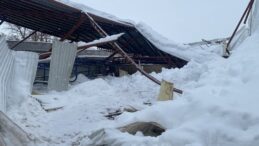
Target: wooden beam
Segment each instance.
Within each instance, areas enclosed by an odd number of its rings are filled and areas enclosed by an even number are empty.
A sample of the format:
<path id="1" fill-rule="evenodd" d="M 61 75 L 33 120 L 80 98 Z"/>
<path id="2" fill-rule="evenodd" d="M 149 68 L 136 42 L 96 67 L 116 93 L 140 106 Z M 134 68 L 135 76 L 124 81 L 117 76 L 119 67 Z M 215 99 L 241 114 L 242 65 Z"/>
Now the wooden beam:
<path id="1" fill-rule="evenodd" d="M 37 32 L 38 31 L 33 31 L 33 32 L 22 40 L 17 43 L 13 46 L 10 48 L 13 49 L 18 46 L 29 38 Z"/>
<path id="2" fill-rule="evenodd" d="M 160 81 L 144 71 L 141 66 L 140 66 L 136 63 L 135 62 L 132 58 L 128 56 L 126 52 L 120 47 L 118 43 L 114 42 L 115 43 L 110 43 L 116 51 L 117 51 L 127 60 L 136 67 L 137 70 L 141 72 L 141 73 L 152 81 L 159 85 L 161 85 L 161 81 Z M 91 23 L 94 28 L 101 36 L 102 37 L 110 36 L 101 28 L 101 27 L 87 12 L 86 14 L 88 18 L 89 18 Z M 184 91 L 175 88 L 174 91 L 175 92 L 182 94 L 183 92 Z"/>
<path id="3" fill-rule="evenodd" d="M 107 62 L 111 60 L 111 58 L 113 58 L 117 53 L 118 55 L 118 51 L 116 51 L 113 53 L 105 59 L 105 62 Z"/>

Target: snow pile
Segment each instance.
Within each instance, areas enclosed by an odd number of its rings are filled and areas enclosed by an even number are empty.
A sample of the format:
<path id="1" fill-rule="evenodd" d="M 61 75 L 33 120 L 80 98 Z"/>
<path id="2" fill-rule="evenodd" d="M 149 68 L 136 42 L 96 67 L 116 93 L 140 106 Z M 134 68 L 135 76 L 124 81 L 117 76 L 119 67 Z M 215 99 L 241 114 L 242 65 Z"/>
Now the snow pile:
<path id="1" fill-rule="evenodd" d="M 27 100 L 20 108 L 14 108 L 8 111 L 12 119 L 38 140 L 39 145 L 64 146 L 69 146 L 73 145 L 82 146 L 92 143 L 87 137 L 93 132 L 102 128 L 106 128 L 107 136 L 105 139 L 107 143 L 127 145 L 140 145 L 144 146 L 155 145 L 173 146 L 171 145 L 183 146 L 187 145 L 194 146 L 257 146 L 259 143 L 259 114 L 257 110 L 259 90 L 255 89 L 259 86 L 259 63 L 257 59 L 259 44 L 258 42 L 259 32 L 248 39 L 237 49 L 233 53 L 229 59 L 224 59 L 220 57 L 215 57 L 205 62 L 200 62 L 190 61 L 183 69 L 164 69 L 162 73 L 158 74 L 152 73 L 157 78 L 174 82 L 176 87 L 184 90 L 184 95 L 179 95 L 175 94 L 175 100 L 166 102 L 155 102 L 160 88 L 157 85 L 138 73 L 132 76 L 127 76 L 119 78 L 109 77 L 101 79 L 91 80 L 85 82 L 71 87 L 69 91 L 59 93 L 55 92 L 48 93 L 44 95 L 35 95 Z M 157 138 L 148 137 L 144 137 L 140 135 L 131 135 L 120 132 L 114 128 L 126 125 L 136 121 L 153 122 L 157 122 L 168 130 Z M 118 117 L 114 121 L 109 120 L 104 117 L 107 113 L 126 106 L 132 106 L 140 110 L 138 113 L 125 113 Z M 34 98 L 40 100 L 43 107 L 46 108 L 63 107 L 57 111 L 45 112 Z M 142 103 L 151 103 L 154 105 L 150 107 Z"/>
<path id="2" fill-rule="evenodd" d="M 124 145 L 141 145 L 146 146 L 150 145 L 181 146 L 189 145 L 196 146 L 257 146 L 259 143 L 259 114 L 257 110 L 259 99 L 258 100 L 259 91 L 256 89 L 259 84 L 259 63 L 257 59 L 259 44 L 257 40 L 259 37 L 259 32 L 252 37 L 248 38 L 242 46 L 236 50 L 228 60 L 222 59 L 213 60 L 202 64 L 200 68 L 193 64 L 187 65 L 184 69 L 176 71 L 171 71 L 171 76 L 183 81 L 188 80 L 183 73 L 187 71 L 191 72 L 199 70 L 196 76 L 192 76 L 183 86 L 185 92 L 183 96 L 177 98 L 173 101 L 156 103 L 158 104 L 134 114 L 125 114 L 119 117 L 118 123 L 131 123 L 137 121 L 150 122 L 148 121 L 158 122 L 168 129 L 164 134 L 157 138 L 134 136 L 127 134 L 121 134 L 119 131 L 110 129 L 106 131 L 108 135 L 105 140 L 113 145 L 120 143 Z"/>
<path id="3" fill-rule="evenodd" d="M 144 25 L 140 23 L 137 27 L 150 41 L 172 54 L 179 52 L 178 56 L 191 60 L 183 69 L 163 69 L 161 74 L 151 73 L 157 78 L 173 82 L 177 88 L 183 89 L 184 95 L 175 94 L 175 98 L 173 101 L 161 102 L 156 101 L 159 90 L 157 85 L 138 73 L 131 76 L 125 76 L 120 78 L 108 77 L 93 80 L 89 80 L 83 77 L 84 82 L 79 82 L 71 86 L 69 91 L 44 93 L 44 95 L 34 95 L 26 100 L 20 107 L 14 107 L 7 112 L 9 116 L 27 132 L 31 134 L 36 140 L 39 146 L 84 146 L 92 143 L 87 137 L 94 131 L 104 128 L 106 129 L 107 135 L 103 141 L 113 145 L 170 146 L 258 146 L 259 142 L 259 114 L 257 110 L 259 100 L 258 96 L 259 92 L 257 89 L 259 85 L 259 62 L 257 61 L 259 50 L 259 31 L 244 41 L 242 45 L 235 49 L 229 59 L 224 59 L 215 54 L 221 46 L 211 47 L 207 50 L 200 48 L 196 50 L 190 49 L 170 41 L 160 36 Z M 118 131 L 116 128 L 129 124 L 136 121 L 141 122 L 157 122 L 167 129 L 165 133 L 158 137 L 145 137 L 140 134 L 132 135 Z M 132 106 L 140 110 L 134 113 L 124 113 L 113 120 L 109 120 L 104 116 L 125 106 Z M 147 103 L 153 105 L 151 106 L 145 105 Z M 69 5 L 69 1 L 65 1 Z"/>
<path id="4" fill-rule="evenodd" d="M 119 33 L 119 34 L 108 36 L 104 38 L 101 38 L 97 40 L 95 40 L 91 42 L 84 44 L 84 46 L 94 46 L 95 44 L 109 42 L 118 40 L 123 34 L 124 36 L 124 33 Z"/>
<path id="5" fill-rule="evenodd" d="M 38 145 L 49 145 L 53 146 L 58 145 L 65 146 L 69 146 L 75 143 L 87 140 L 87 136 L 93 131 L 97 130 L 104 127 L 109 127 L 113 128 L 117 126 L 116 122 L 108 120 L 105 116 L 108 112 L 112 112 L 123 107 L 133 106 L 139 109 L 144 109 L 146 106 L 142 104 L 151 98 L 139 98 L 140 90 L 136 91 L 132 90 L 124 84 L 120 87 L 116 87 L 110 83 L 111 80 L 97 79 L 95 80 L 90 80 L 72 87 L 69 91 L 63 92 L 51 92 L 44 95 L 33 95 L 33 97 L 27 99 L 20 108 L 15 107 L 8 111 L 8 115 L 15 121 L 28 133 L 34 136 L 38 141 Z M 47 112 L 42 109 L 48 109 L 61 108 L 56 111 Z M 115 84 L 121 82 L 121 81 L 111 81 Z"/>

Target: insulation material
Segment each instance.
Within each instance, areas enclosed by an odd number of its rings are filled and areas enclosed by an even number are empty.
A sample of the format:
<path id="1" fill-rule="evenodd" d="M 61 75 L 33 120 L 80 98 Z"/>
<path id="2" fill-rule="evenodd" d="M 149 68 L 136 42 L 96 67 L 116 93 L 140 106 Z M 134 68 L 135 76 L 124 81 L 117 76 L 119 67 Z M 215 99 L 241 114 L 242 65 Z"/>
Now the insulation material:
<path id="1" fill-rule="evenodd" d="M 164 101 L 173 100 L 173 92 L 174 86 L 173 88 L 173 83 L 168 82 L 164 80 L 163 80 L 161 84 L 159 95 L 158 97 L 158 101 Z"/>
<path id="2" fill-rule="evenodd" d="M 76 55 L 77 49 L 77 48 L 76 44 L 69 43 L 65 43 L 56 41 L 53 43 L 53 47 L 50 66 L 50 70 L 48 84 L 48 89 L 50 90 L 63 91 L 68 89 L 69 81 L 70 77 L 73 67 Z"/>
<path id="3" fill-rule="evenodd" d="M 5 112 L 6 110 L 6 108 L 7 102 L 6 102 L 8 94 L 8 88 L 9 90 L 12 84 L 12 80 L 11 76 L 13 71 L 14 59 L 13 54 L 12 56 L 12 51 L 9 49 L 8 48 L 6 41 L 4 37 L 1 37 L 0 40 L 0 67 L 1 71 L 0 72 L 0 111 Z"/>
<path id="4" fill-rule="evenodd" d="M 259 7 L 259 0 L 255 0 L 253 8 L 253 11 L 251 21 L 251 33 L 255 32 L 258 28 L 259 26 L 259 9 L 258 11 Z"/>
<path id="5" fill-rule="evenodd" d="M 12 53 L 15 58 L 14 61 L 14 67 L 12 77 L 11 79 L 13 80 L 13 86 L 11 86 L 8 96 L 10 96 L 9 101 L 8 99 L 7 105 L 15 104 L 18 105 L 29 95 L 31 95 L 32 91 L 33 83 L 35 79 L 36 75 L 38 62 L 38 58 L 39 58 L 37 53 L 20 51 L 19 52 L 13 51 Z M 16 92 L 11 92 L 14 91 Z"/>

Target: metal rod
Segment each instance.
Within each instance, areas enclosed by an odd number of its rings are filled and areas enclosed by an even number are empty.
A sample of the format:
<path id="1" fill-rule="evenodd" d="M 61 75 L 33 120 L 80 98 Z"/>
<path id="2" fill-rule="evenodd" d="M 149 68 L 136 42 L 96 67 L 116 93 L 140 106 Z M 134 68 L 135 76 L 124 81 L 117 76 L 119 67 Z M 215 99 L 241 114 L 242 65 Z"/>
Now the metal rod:
<path id="1" fill-rule="evenodd" d="M 29 38 L 37 32 L 38 31 L 33 31 L 33 32 L 22 40 L 17 43 L 13 46 L 10 48 L 13 49 L 18 46 Z"/>
<path id="2" fill-rule="evenodd" d="M 116 40 L 108 40 L 106 40 L 108 41 L 98 42 L 94 43 L 96 42 L 90 43 L 89 43 L 83 46 L 80 46 L 76 49 L 78 49 L 77 52 L 78 53 L 82 52 L 82 51 L 86 50 L 91 47 L 103 45 L 108 43 L 118 41 Z M 47 51 L 49 52 L 42 53 L 39 55 L 39 59 L 43 59 L 47 58 L 51 55 L 51 51 Z"/>
<path id="3" fill-rule="evenodd" d="M 244 22 L 244 24 L 246 24 L 248 19 L 250 15 L 250 13 L 253 7 L 253 5 L 254 1 L 250 6 L 247 12 Z"/>
<path id="4" fill-rule="evenodd" d="M 252 5 L 253 5 L 254 1 L 255 0 L 250 0 L 250 1 L 243 14 L 236 27 L 230 38 L 230 39 L 226 47 L 226 50 L 228 54 L 230 54 L 229 49 L 229 47 L 232 41 L 238 30 L 238 29 L 240 26 L 242 22 L 246 15 L 249 15 L 247 13 Z"/>
<path id="5" fill-rule="evenodd" d="M 141 73 L 152 81 L 159 85 L 161 85 L 161 81 L 160 81 L 144 71 L 141 67 L 142 66 L 140 66 L 136 63 L 135 62 L 132 58 L 128 56 L 126 52 L 117 44 L 119 43 L 114 42 L 112 43 L 110 43 L 116 51 L 117 51 L 130 62 L 135 66 L 137 70 L 141 72 Z M 88 18 L 89 18 L 91 23 L 94 28 L 102 37 L 106 37 L 109 36 L 93 18 L 87 13 L 86 14 Z M 175 92 L 179 93 L 180 94 L 184 93 L 182 92 L 184 91 L 175 88 L 174 91 Z"/>

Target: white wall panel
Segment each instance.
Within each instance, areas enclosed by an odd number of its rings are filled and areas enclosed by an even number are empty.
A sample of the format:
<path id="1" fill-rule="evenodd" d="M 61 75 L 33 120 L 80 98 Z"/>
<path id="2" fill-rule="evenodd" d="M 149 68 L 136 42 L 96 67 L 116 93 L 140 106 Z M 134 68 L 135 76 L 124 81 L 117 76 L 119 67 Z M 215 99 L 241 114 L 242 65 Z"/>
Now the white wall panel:
<path id="1" fill-rule="evenodd" d="M 17 51 L 13 51 L 12 53 L 14 57 L 14 66 L 12 76 L 12 84 L 11 88 L 7 88 L 9 89 L 8 93 L 8 100 L 7 105 L 19 104 L 23 101 L 24 101 L 27 96 L 31 94 L 34 80 L 35 80 L 36 73 L 37 69 L 38 61 L 38 54 L 31 52 Z"/>
<path id="2" fill-rule="evenodd" d="M 75 59 L 77 50 L 77 48 L 76 44 L 60 42 L 58 41 L 53 42 L 51 60 L 50 66 L 50 70 L 48 84 L 48 89 L 50 90 L 63 91 L 68 89 L 69 82 L 70 76 L 71 75 Z"/>
<path id="3" fill-rule="evenodd" d="M 14 58 L 12 54 L 12 52 L 8 47 L 6 43 L 6 41 L 4 37 L 1 37 L 0 40 L 0 111 L 1 111 L 5 112 L 6 110 L 8 92 L 10 88 L 12 85 L 12 75 L 14 62 Z"/>

